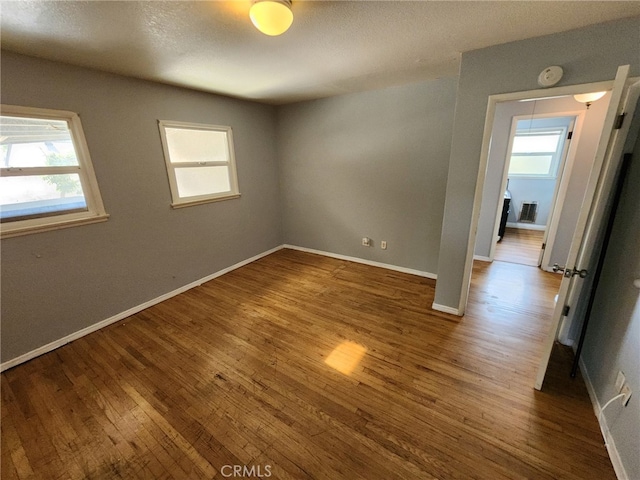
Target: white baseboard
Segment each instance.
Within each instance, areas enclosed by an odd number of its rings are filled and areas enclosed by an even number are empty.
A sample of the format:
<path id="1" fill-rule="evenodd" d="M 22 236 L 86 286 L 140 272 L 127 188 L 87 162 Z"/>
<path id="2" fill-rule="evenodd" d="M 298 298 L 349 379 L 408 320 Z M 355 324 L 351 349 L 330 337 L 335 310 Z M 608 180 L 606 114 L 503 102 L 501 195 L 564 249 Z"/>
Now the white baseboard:
<path id="1" fill-rule="evenodd" d="M 342 260 L 383 268 L 390 270 L 411 274 L 432 279 L 437 279 L 437 275 L 433 273 L 387 264 L 349 256 L 302 247 L 286 244 L 282 246 L 285 248 L 321 255 Z"/>
<path id="2" fill-rule="evenodd" d="M 202 278 L 177 289 L 143 303 L 71 334 L 0 364 L 0 372 L 30 360 L 36 357 L 54 350 L 64 345 L 118 321 L 122 320 L 143 310 L 216 278 L 236 269 L 246 265 L 282 249 L 282 245 L 274 248 Z"/>
<path id="3" fill-rule="evenodd" d="M 478 255 L 474 255 L 473 259 L 485 262 L 491 262 L 493 261 L 490 257 Z"/>
<path id="4" fill-rule="evenodd" d="M 435 303 L 432 304 L 432 309 L 438 311 L 445 313 L 453 314 L 454 315 L 461 316 L 460 311 L 460 310 L 455 308 Z"/>
<path id="5" fill-rule="evenodd" d="M 527 230 L 532 230 L 543 231 L 546 229 L 546 225 L 539 225 L 527 223 L 519 223 L 507 222 L 506 225 L 507 227 L 512 228 Z"/>
<path id="6" fill-rule="evenodd" d="M 604 437 L 605 446 L 607 450 L 618 480 L 630 480 L 623 465 L 615 444 L 614 440 L 607 425 L 606 416 L 600 417 L 601 409 L 594 387 L 582 358 L 580 358 L 579 361 L 580 369 L 590 398 L 593 406 L 596 417 L 599 422 L 601 431 Z M 602 418 L 602 422 L 600 424 L 600 418 Z"/>

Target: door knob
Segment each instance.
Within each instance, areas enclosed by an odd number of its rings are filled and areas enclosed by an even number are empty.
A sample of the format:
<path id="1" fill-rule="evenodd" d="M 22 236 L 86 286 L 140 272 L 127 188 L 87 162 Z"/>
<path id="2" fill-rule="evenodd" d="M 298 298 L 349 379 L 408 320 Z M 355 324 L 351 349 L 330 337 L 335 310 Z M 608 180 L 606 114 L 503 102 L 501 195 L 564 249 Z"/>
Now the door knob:
<path id="1" fill-rule="evenodd" d="M 560 266 L 556 262 L 553 266 L 552 270 L 557 273 L 558 272 L 562 272 L 564 276 L 568 278 L 577 275 L 581 278 L 586 278 L 589 272 L 585 269 L 579 270 L 575 267 L 571 268 L 567 268 L 566 266 Z"/>

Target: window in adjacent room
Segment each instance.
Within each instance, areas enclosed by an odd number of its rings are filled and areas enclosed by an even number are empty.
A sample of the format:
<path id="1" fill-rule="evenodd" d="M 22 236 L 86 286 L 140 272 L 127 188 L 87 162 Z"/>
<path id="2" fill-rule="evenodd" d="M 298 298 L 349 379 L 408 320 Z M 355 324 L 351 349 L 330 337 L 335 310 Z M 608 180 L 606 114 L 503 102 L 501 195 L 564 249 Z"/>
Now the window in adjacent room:
<path id="1" fill-rule="evenodd" d="M 104 209 L 79 117 L 76 113 L 64 111 L 2 105 L 0 111 L 0 228 L 2 238 L 107 220 L 108 216 Z"/>
<path id="2" fill-rule="evenodd" d="M 509 167 L 509 177 L 552 178 L 556 177 L 566 134 L 566 129 L 560 128 L 558 129 L 533 129 L 516 132 L 513 142 L 512 152 Z"/>
<path id="3" fill-rule="evenodd" d="M 159 125 L 172 197 L 172 206 L 179 207 L 239 197 L 231 127 L 164 121 L 159 121 Z"/>

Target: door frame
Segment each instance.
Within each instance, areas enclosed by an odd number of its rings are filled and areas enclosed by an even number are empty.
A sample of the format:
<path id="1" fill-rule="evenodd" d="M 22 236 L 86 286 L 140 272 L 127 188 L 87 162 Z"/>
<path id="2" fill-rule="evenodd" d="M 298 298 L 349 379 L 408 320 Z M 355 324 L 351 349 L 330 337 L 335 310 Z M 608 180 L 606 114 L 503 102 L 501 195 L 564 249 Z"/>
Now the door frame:
<path id="1" fill-rule="evenodd" d="M 545 225 L 543 242 L 547 243 L 547 251 L 551 251 L 555 238 L 551 238 L 551 244 L 546 240 L 550 236 L 554 237 L 560 220 L 554 222 L 554 218 L 559 216 L 559 211 L 566 194 L 576 154 L 576 148 L 570 146 L 579 144 L 585 114 L 585 110 L 570 110 L 550 113 L 516 115 L 512 117 L 512 122 L 509 135 L 509 143 L 502 175 L 499 192 L 505 192 L 507 184 L 509 168 L 514 136 L 517 128 L 518 120 L 566 117 L 574 117 L 573 126 L 573 135 L 571 140 L 566 139 L 556 177 L 549 216 Z M 499 227 L 503 205 L 503 199 L 499 194 L 496 210 L 492 240 L 489 255 L 489 261 L 493 261 L 495 257 Z"/>
<path id="2" fill-rule="evenodd" d="M 581 276 L 576 276 L 577 271 L 585 270 L 588 272 L 602 253 L 599 245 L 600 237 L 599 233 L 610 201 L 611 190 L 615 182 L 622 159 L 628 133 L 640 94 L 640 78 L 627 78 L 629 65 L 619 67 L 615 86 L 596 155 L 596 162 L 601 162 L 597 171 L 592 170 L 588 187 L 592 193 L 588 203 L 586 194 L 573 238 L 566 266 L 574 271 L 573 275 L 564 275 L 561 284 L 552 319 L 552 326 L 545 341 L 536 377 L 535 388 L 541 390 L 553 345 L 563 325 L 573 323 L 576 311 L 580 308 L 580 304 L 575 305 L 574 300 L 578 300 L 585 286 Z M 615 126 L 620 114 L 627 116 L 619 126 Z M 564 313 L 566 307 L 573 311 L 571 318 Z"/>
<path id="3" fill-rule="evenodd" d="M 478 173 L 476 184 L 465 262 L 457 313 L 462 316 L 465 311 L 470 287 L 474 253 L 482 199 L 482 195 L 485 182 L 491 138 L 497 103 L 531 99 L 540 99 L 600 91 L 611 90 L 614 84 L 613 80 L 606 81 L 552 88 L 531 90 L 501 94 L 490 95 L 488 99 Z"/>

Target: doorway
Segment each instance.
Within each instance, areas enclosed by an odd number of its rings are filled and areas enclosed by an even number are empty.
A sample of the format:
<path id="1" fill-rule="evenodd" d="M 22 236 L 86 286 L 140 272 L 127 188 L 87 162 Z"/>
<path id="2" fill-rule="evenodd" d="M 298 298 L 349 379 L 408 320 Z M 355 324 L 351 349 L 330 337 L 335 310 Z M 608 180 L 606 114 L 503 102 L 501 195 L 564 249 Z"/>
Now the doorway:
<path id="1" fill-rule="evenodd" d="M 532 266 L 548 265 L 548 257 L 553 247 L 558 223 L 554 223 L 554 229 L 549 228 L 552 218 L 560 215 L 566 189 L 559 189 L 565 170 L 571 173 L 575 149 L 571 149 L 572 139 L 578 140 L 581 123 L 577 126 L 577 118 L 582 116 L 582 112 L 568 112 L 556 115 L 548 114 L 514 115 L 512 119 L 502 183 L 506 183 L 503 201 L 495 215 L 494 226 L 495 238 L 489 256 L 495 260 Z M 498 105 L 498 110 L 515 110 L 520 106 Z M 498 121 L 494 129 L 503 128 Z M 498 136 L 499 132 L 494 132 L 493 136 Z"/>
<path id="2" fill-rule="evenodd" d="M 614 181 L 627 134 L 629 130 L 629 122 L 625 122 L 626 117 L 632 117 L 640 94 L 640 79 L 629 79 L 629 64 L 619 67 L 614 81 L 548 89 L 545 93 L 534 91 L 495 95 L 489 97 L 473 211 L 459 307 L 459 312 L 463 313 L 469 291 L 469 280 L 473 263 L 480 210 L 483 199 L 483 189 L 486 185 L 488 155 L 491 143 L 491 128 L 495 115 L 496 105 L 501 102 L 527 98 L 527 93 L 533 98 L 548 98 L 552 92 L 557 96 L 593 92 L 610 92 L 610 100 L 602 126 L 595 134 L 597 147 L 584 194 L 580 199 L 579 217 L 573 229 L 568 255 L 562 267 L 557 268 L 563 275 L 553 313 L 553 327 L 548 333 L 535 384 L 536 389 L 541 389 L 553 345 L 563 319 L 570 321 L 571 297 L 580 295 L 583 283 L 575 281 L 588 277 L 591 266 L 588 262 L 599 257 L 597 244 L 599 228 L 604 217 L 608 198 Z"/>
<path id="3" fill-rule="evenodd" d="M 497 260 L 541 267 L 544 271 L 552 271 L 554 263 L 563 264 L 567 257 L 585 189 L 609 103 L 610 93 L 587 108 L 568 93 L 541 99 L 520 98 L 496 102 L 490 133 L 490 147 L 487 153 L 486 168 L 473 259 L 491 262 Z M 507 201 L 506 197 L 510 197 L 508 215 L 503 215 Z"/>

